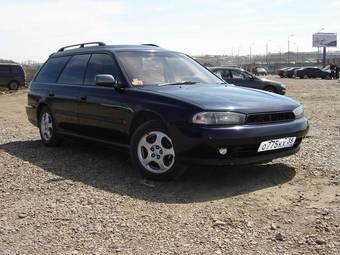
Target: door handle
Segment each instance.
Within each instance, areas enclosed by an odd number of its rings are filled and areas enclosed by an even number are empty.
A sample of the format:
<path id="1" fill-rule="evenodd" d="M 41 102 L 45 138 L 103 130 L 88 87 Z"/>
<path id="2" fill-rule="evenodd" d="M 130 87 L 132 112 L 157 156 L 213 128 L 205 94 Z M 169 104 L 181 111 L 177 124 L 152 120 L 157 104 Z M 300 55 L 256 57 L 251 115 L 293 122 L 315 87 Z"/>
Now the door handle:
<path id="1" fill-rule="evenodd" d="M 81 96 L 80 99 L 84 101 L 88 100 L 87 99 L 87 96 Z"/>

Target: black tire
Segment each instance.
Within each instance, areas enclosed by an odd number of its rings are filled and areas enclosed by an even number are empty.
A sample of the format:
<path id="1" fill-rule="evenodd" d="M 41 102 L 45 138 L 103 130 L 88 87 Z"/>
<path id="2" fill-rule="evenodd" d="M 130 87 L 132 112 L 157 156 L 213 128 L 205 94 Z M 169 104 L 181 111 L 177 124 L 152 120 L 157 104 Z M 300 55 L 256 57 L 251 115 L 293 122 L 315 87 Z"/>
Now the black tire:
<path id="1" fill-rule="evenodd" d="M 57 130 L 54 118 L 51 112 L 48 108 L 49 107 L 44 106 L 40 111 L 39 114 L 39 118 L 38 122 L 39 126 L 39 131 L 42 143 L 47 146 L 51 147 L 54 146 L 58 146 L 61 142 L 62 141 L 61 137 L 57 134 Z M 50 132 L 50 138 L 47 138 L 44 134 L 42 122 L 43 121 L 42 119 L 45 114 L 48 114 L 50 117 L 50 122 L 51 128 L 49 128 Z"/>
<path id="2" fill-rule="evenodd" d="M 268 92 L 277 93 L 277 89 L 275 87 L 271 86 L 267 86 L 263 89 Z"/>
<path id="3" fill-rule="evenodd" d="M 175 151 L 172 144 L 171 139 L 166 129 L 163 124 L 160 120 L 152 120 L 143 124 L 136 130 L 132 136 L 130 146 L 130 154 L 132 162 L 135 168 L 146 178 L 161 181 L 167 181 L 175 179 L 181 176 L 185 171 L 186 167 L 178 164 L 175 160 L 175 154 L 173 158 L 173 162 L 172 166 L 164 172 L 157 173 L 157 172 L 153 172 L 146 168 L 143 164 L 140 159 L 141 152 L 138 150 L 140 149 L 139 145 L 142 141 L 142 138 L 148 134 L 154 132 L 158 132 L 166 135 L 170 139 L 170 143 L 174 151 Z M 155 160 L 150 163 L 154 164 Z M 152 166 L 146 165 L 150 168 Z M 153 170 L 157 171 L 157 169 Z M 152 143 L 149 144 L 152 145 Z"/>
<path id="4" fill-rule="evenodd" d="M 8 85 L 8 89 L 11 90 L 18 90 L 19 86 L 19 83 L 15 81 L 11 81 Z"/>

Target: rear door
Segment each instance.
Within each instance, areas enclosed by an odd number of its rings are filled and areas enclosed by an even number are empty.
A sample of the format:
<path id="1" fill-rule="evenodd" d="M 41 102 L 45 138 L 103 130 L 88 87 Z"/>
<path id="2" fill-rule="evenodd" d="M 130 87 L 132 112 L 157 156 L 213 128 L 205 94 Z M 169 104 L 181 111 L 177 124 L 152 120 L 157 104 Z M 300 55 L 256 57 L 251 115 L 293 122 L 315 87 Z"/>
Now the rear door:
<path id="1" fill-rule="evenodd" d="M 5 86 L 9 85 L 8 84 L 12 79 L 10 69 L 10 67 L 6 65 L 0 65 L 0 85 Z"/>
<path id="2" fill-rule="evenodd" d="M 97 54 L 92 54 L 88 65 L 84 81 L 84 84 L 81 89 L 81 95 L 82 99 L 79 108 L 79 123 L 81 127 L 80 129 L 82 134 L 94 138 L 108 140 L 112 142 L 123 143 L 127 143 L 127 122 L 131 113 L 129 109 L 125 104 L 126 92 L 117 90 L 112 87 L 95 86 L 95 76 L 99 74 L 109 74 L 113 76 L 118 80 L 122 80 L 118 67 L 112 55 L 108 53 L 99 53 Z"/>

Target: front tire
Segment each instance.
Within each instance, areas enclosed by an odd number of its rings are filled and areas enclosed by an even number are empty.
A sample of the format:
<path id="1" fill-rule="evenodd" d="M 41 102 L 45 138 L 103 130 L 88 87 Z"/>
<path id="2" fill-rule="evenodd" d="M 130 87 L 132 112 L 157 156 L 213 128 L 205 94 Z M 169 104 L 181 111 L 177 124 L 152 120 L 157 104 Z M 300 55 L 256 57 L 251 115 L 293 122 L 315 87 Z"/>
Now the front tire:
<path id="1" fill-rule="evenodd" d="M 142 175 L 147 178 L 157 180 L 170 180 L 180 176 L 184 172 L 185 168 L 176 163 L 176 158 L 175 151 L 172 140 L 162 122 L 158 120 L 151 120 L 140 126 L 134 133 L 131 139 L 130 151 L 132 162 L 135 168 L 139 170 Z"/>
<path id="2" fill-rule="evenodd" d="M 43 107 L 40 112 L 39 115 L 39 128 L 41 139 L 43 144 L 47 146 L 56 146 L 60 144 L 61 140 L 62 139 L 58 136 L 55 121 L 52 114 L 48 108 L 47 107 Z"/>

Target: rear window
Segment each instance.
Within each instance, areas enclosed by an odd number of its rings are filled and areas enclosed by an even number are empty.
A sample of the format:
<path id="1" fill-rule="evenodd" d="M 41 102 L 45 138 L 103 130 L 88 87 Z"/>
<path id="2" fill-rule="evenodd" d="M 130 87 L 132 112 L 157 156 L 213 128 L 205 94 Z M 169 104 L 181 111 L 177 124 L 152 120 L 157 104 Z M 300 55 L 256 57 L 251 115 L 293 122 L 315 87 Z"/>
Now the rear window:
<path id="1" fill-rule="evenodd" d="M 70 57 L 66 57 L 50 58 L 45 64 L 42 68 L 38 74 L 38 75 L 35 80 L 38 82 L 43 82 L 52 83 L 56 82 L 57 79 L 59 75 L 66 63 Z"/>
<path id="2" fill-rule="evenodd" d="M 84 77 L 87 64 L 90 57 L 90 56 L 91 55 L 88 54 L 84 55 L 77 55 L 73 56 L 69 62 L 67 64 L 59 78 L 58 83 L 69 84 L 82 84 L 83 82 Z"/>
<path id="3" fill-rule="evenodd" d="M 23 73 L 23 69 L 19 66 L 11 66 L 11 72 L 15 74 L 22 74 Z"/>

